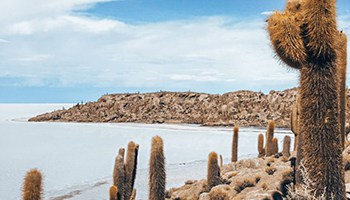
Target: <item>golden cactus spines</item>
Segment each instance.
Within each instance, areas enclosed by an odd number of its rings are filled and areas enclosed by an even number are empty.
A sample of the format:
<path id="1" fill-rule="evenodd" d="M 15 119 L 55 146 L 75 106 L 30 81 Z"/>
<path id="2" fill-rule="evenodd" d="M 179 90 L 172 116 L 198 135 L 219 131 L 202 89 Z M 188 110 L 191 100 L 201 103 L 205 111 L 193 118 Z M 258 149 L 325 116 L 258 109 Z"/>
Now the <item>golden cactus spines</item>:
<path id="1" fill-rule="evenodd" d="M 134 142 L 132 141 L 128 143 L 128 145 L 125 163 L 125 183 L 124 198 L 126 199 L 130 199 L 133 189 L 136 176 L 137 166 L 137 161 L 139 145 L 138 145 Z"/>
<path id="2" fill-rule="evenodd" d="M 305 48 L 303 44 L 303 41 L 300 35 L 301 30 L 300 28 L 301 24 L 301 20 L 296 16 L 290 15 L 289 12 L 280 13 L 276 11 L 268 20 L 268 25 L 267 27 L 272 45 L 276 53 L 282 61 L 293 68 L 300 69 L 301 65 L 305 62 L 306 58 Z"/>
<path id="3" fill-rule="evenodd" d="M 22 197 L 23 200 L 41 200 L 42 198 L 42 176 L 40 171 L 36 169 L 33 169 L 28 172 L 27 173 L 24 180 L 23 190 Z"/>
<path id="4" fill-rule="evenodd" d="M 166 180 L 165 163 L 165 159 L 163 149 L 163 141 L 161 137 L 157 136 L 156 136 L 152 138 L 152 140 L 151 153 L 149 167 L 149 200 L 164 200 L 165 198 L 165 188 Z"/>
<path id="5" fill-rule="evenodd" d="M 258 154 L 259 152 L 258 157 L 260 158 L 264 156 L 265 155 L 264 142 L 264 136 L 263 134 L 259 134 L 258 139 Z"/>
<path id="6" fill-rule="evenodd" d="M 283 146 L 282 155 L 286 157 L 289 157 L 290 155 L 290 149 L 291 137 L 289 136 L 285 136 L 283 142 Z"/>
<path id="7" fill-rule="evenodd" d="M 268 129 L 267 127 L 266 137 L 265 152 L 266 156 L 270 156 L 274 154 L 273 144 L 272 142 L 274 135 L 275 122 L 272 120 L 271 119 L 268 123 Z"/>
<path id="8" fill-rule="evenodd" d="M 239 127 L 237 126 L 235 126 L 233 130 L 232 146 L 232 153 L 231 162 L 237 162 L 238 156 L 238 137 Z"/>
<path id="9" fill-rule="evenodd" d="M 118 193 L 118 189 L 117 186 L 113 185 L 110 187 L 109 194 L 109 200 L 122 200 L 119 195 Z"/>
<path id="10" fill-rule="evenodd" d="M 208 190 L 210 191 L 211 188 L 215 186 L 220 184 L 220 169 L 218 165 L 218 157 L 217 153 L 213 152 L 211 152 L 208 157 L 207 180 Z"/>
<path id="11" fill-rule="evenodd" d="M 345 140 L 345 130 L 346 108 L 346 82 L 347 60 L 347 36 L 342 32 L 340 32 L 338 36 L 338 41 L 337 62 L 337 66 L 338 84 L 339 100 L 338 98 L 339 118 L 339 129 L 340 129 L 342 144 L 344 148 Z"/>
<path id="12" fill-rule="evenodd" d="M 273 150 L 272 149 L 273 155 L 277 154 L 279 150 L 278 145 L 278 139 L 277 138 L 273 138 L 272 142 Z"/>
<path id="13" fill-rule="evenodd" d="M 299 11 L 295 12 L 284 11 L 284 14 L 292 15 L 292 18 L 280 17 L 282 22 L 276 22 L 279 18 L 277 14 L 271 16 L 268 21 L 268 29 L 272 45 L 275 46 L 276 40 L 284 40 L 280 37 L 276 39 L 279 34 L 280 29 L 269 28 L 272 24 L 282 27 L 286 24 L 294 24 L 296 19 L 302 19 L 300 26 L 292 29 L 285 28 L 286 32 L 293 34 L 293 36 L 286 37 L 286 40 L 300 36 L 302 41 L 302 46 L 297 45 L 301 43 L 297 41 L 293 47 L 301 51 L 306 55 L 304 59 L 299 60 L 300 57 L 294 52 L 290 52 L 287 56 L 280 53 L 275 49 L 276 53 L 285 63 L 291 67 L 300 69 L 300 86 L 299 90 L 300 100 L 300 122 L 298 138 L 298 146 L 297 165 L 302 164 L 308 174 L 308 178 L 313 184 L 309 187 L 317 199 L 323 194 L 327 200 L 332 198 L 341 200 L 345 199 L 345 192 L 344 175 L 341 156 L 343 148 L 341 134 L 339 130 L 338 105 L 339 98 L 338 87 L 338 79 L 336 70 L 338 62 L 335 58 L 340 57 L 337 50 L 338 40 L 338 34 L 336 20 L 335 0 L 303 0 Z M 292 61 L 298 60 L 297 65 L 293 62 L 285 61 L 285 57 L 293 57 Z M 298 170 L 297 172 L 297 184 L 304 184 L 300 178 L 298 181 Z M 289 23 L 284 21 L 289 19 Z M 282 43 L 285 45 L 288 41 Z"/>

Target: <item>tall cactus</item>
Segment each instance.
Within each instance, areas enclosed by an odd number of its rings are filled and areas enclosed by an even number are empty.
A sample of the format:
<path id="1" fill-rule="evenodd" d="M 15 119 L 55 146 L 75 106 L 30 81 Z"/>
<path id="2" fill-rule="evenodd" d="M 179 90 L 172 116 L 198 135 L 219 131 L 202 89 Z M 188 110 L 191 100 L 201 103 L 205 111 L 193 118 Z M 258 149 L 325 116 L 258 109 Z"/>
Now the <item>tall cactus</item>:
<path id="1" fill-rule="evenodd" d="M 40 171 L 35 169 L 28 171 L 25 177 L 24 182 L 22 198 L 24 200 L 41 200 L 42 198 L 42 176 Z"/>
<path id="2" fill-rule="evenodd" d="M 164 200 L 165 198 L 165 188 L 166 180 L 165 163 L 165 159 L 163 149 L 163 141 L 161 137 L 157 136 L 156 136 L 152 138 L 152 140 L 151 153 L 149 165 L 149 200 Z"/>
<path id="3" fill-rule="evenodd" d="M 264 142 L 264 136 L 263 134 L 259 134 L 258 139 L 258 154 L 259 152 L 258 157 L 260 158 L 264 156 L 265 155 Z"/>
<path id="4" fill-rule="evenodd" d="M 133 142 L 129 142 L 127 150 L 127 154 L 125 164 L 125 189 L 124 193 L 125 197 L 123 197 L 127 200 L 129 200 L 132 194 L 133 189 L 136 176 L 137 162 L 138 153 L 139 145 L 138 145 Z"/>
<path id="5" fill-rule="evenodd" d="M 238 137 L 239 127 L 237 126 L 235 126 L 233 130 L 232 146 L 232 153 L 231 162 L 237 162 L 238 156 Z"/>
<path id="6" fill-rule="evenodd" d="M 208 190 L 210 191 L 212 187 L 213 187 L 220 184 L 220 169 L 218 165 L 218 157 L 217 153 L 213 152 L 211 152 L 208 157 L 207 180 Z"/>
<path id="7" fill-rule="evenodd" d="M 270 156 L 274 154 L 273 145 L 272 141 L 274 136 L 274 134 L 275 122 L 272 120 L 268 122 L 268 126 L 266 134 L 266 138 L 265 151 L 266 156 Z"/>
<path id="8" fill-rule="evenodd" d="M 341 156 L 342 150 L 342 139 L 339 131 L 338 112 L 338 98 L 336 68 L 337 48 L 337 41 L 339 37 L 336 22 L 336 17 L 335 0 L 289 0 L 286 10 L 280 13 L 276 11 L 268 20 L 268 30 L 272 44 L 277 55 L 290 67 L 300 69 L 300 100 L 301 104 L 300 123 L 300 132 L 302 140 L 302 162 L 312 184 L 310 188 L 318 198 L 324 193 L 326 199 L 345 199 L 345 194 L 344 175 Z"/>

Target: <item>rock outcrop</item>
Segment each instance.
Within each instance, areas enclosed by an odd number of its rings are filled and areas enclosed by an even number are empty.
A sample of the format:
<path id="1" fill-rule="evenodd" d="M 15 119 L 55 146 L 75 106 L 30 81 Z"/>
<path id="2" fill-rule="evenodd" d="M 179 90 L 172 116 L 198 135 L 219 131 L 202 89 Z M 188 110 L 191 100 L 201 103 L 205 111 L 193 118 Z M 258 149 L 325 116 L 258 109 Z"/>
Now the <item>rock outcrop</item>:
<path id="1" fill-rule="evenodd" d="M 252 126 L 261 127 L 266 127 L 268 120 L 275 120 L 278 127 L 283 128 L 289 128 L 290 124 L 290 107 L 295 100 L 297 92 L 296 88 L 280 91 L 271 91 L 268 95 L 261 92 L 241 91 L 226 93 L 222 95 L 190 92 L 169 92 L 121 94 L 115 94 L 103 95 L 98 101 L 82 104 L 78 104 L 67 110 L 59 110 L 33 117 L 28 121 L 47 121 L 70 122 L 126 122 L 149 123 L 181 123 L 198 124 L 212 126 L 217 126 L 238 125 L 242 127 Z"/>

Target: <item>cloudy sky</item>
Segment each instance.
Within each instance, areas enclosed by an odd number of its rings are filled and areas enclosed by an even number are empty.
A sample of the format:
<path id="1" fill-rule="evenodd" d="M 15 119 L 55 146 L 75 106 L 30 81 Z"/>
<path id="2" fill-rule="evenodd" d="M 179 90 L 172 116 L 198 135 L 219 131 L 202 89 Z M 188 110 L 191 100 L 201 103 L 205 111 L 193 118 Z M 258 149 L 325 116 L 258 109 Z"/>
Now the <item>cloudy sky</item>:
<path id="1" fill-rule="evenodd" d="M 267 92 L 272 89 L 279 90 L 296 86 L 298 82 L 297 72 L 279 64 L 270 48 L 267 34 L 264 29 L 266 17 L 270 12 L 284 7 L 285 0 L 114 0 L 0 0 L 0 102 L 75 102 L 96 100 L 101 94 L 122 92 L 179 91 L 195 91 L 213 93 L 221 93 L 243 89 Z M 350 2 L 346 0 L 338 0 L 339 27 L 350 34 Z"/>

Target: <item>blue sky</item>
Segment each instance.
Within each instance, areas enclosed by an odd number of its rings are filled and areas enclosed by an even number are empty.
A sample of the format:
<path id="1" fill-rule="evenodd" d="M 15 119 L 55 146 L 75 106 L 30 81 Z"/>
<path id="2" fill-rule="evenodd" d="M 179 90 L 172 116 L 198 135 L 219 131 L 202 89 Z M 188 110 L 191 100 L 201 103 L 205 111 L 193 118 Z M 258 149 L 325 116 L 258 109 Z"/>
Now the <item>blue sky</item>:
<path id="1" fill-rule="evenodd" d="M 0 2 L 0 93 L 0 103 L 17 102 L 69 102 L 73 103 L 97 100 L 102 94 L 125 92 L 146 92 L 163 90 L 176 91 L 193 91 L 215 93 L 221 93 L 243 89 L 267 92 L 271 90 L 281 90 L 296 86 L 298 82 L 297 72 L 279 64 L 270 48 L 264 22 L 270 12 L 284 7 L 285 0 L 139 0 L 122 0 L 118 1 L 100 0 L 26 0 L 5 0 Z M 339 28 L 349 32 L 350 19 L 349 2 L 345 0 L 338 0 Z"/>

